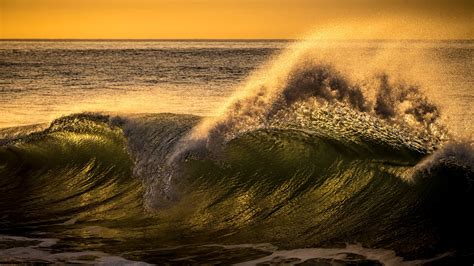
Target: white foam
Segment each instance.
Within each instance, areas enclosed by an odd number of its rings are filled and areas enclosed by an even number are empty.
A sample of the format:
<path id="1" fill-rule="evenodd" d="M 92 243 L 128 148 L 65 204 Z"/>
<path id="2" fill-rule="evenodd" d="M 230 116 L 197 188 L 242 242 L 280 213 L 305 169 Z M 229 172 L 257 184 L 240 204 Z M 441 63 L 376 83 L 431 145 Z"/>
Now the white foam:
<path id="1" fill-rule="evenodd" d="M 401 257 L 397 256 L 395 252 L 391 250 L 379 249 L 371 249 L 362 247 L 360 244 L 350 244 L 343 248 L 308 248 L 288 250 L 276 250 L 270 255 L 257 259 L 236 264 L 237 265 L 255 265 L 259 263 L 270 262 L 283 262 L 281 261 L 292 259 L 291 261 L 299 263 L 312 259 L 321 259 L 340 260 L 349 262 L 354 261 L 347 257 L 348 253 L 360 255 L 371 261 L 376 261 L 388 266 L 393 265 L 417 265 L 436 260 L 448 255 L 449 254 L 443 254 L 432 259 L 426 260 L 420 260 L 406 261 Z M 265 251 L 270 251 L 267 247 L 275 247 L 269 244 L 259 244 L 255 245 L 249 244 L 244 245 L 220 246 L 227 248 L 239 248 L 248 247 Z"/>

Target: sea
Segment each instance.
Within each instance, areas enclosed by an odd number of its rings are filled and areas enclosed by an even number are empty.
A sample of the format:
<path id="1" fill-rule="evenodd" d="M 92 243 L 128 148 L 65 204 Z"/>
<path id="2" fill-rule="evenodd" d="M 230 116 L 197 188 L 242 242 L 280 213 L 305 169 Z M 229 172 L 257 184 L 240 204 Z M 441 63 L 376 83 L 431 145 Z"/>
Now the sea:
<path id="1" fill-rule="evenodd" d="M 199 264 L 280 265 L 470 265 L 474 262 L 474 220 L 471 214 L 474 207 L 474 111 L 473 64 L 474 40 L 326 40 L 311 36 L 300 40 L 0 40 L 0 264 L 71 263 L 118 265 L 194 265 Z"/>

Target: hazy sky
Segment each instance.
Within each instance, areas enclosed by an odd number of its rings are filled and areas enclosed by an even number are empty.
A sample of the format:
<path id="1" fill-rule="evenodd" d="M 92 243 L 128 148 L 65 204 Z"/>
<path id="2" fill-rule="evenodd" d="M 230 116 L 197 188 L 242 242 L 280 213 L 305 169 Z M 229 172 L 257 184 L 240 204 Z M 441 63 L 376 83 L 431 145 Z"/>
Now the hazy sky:
<path id="1" fill-rule="evenodd" d="M 473 26 L 474 1 L 446 0 L 431 1 L 427 0 L 347 0 L 343 1 L 325 0 L 127 0 L 0 0 L 1 38 L 175 38 L 297 38 L 308 31 L 321 29 L 336 25 L 344 32 L 344 37 L 353 38 L 392 39 L 396 38 L 413 39 L 474 39 Z"/>

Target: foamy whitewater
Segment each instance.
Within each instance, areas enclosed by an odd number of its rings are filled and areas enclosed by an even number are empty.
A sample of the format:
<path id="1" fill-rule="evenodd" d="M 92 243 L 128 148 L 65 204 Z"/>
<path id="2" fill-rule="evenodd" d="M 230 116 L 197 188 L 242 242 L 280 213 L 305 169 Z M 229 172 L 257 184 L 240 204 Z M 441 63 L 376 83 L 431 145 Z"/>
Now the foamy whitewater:
<path id="1" fill-rule="evenodd" d="M 473 220 L 470 214 L 474 206 L 474 161 L 472 68 L 474 43 L 470 41 L 328 41 L 316 34 L 296 42 L 249 41 L 61 42 L 0 42 L 0 240 L 0 263 L 175 264 L 211 264 L 266 265 L 270 264 L 333 265 L 470 265 L 474 261 Z"/>

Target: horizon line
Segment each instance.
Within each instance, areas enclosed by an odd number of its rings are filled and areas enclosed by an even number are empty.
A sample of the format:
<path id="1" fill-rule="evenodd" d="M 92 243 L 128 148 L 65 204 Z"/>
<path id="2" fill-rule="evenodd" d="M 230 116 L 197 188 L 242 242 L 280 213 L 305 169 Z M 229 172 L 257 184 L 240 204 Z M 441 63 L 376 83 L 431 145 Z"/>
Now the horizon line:
<path id="1" fill-rule="evenodd" d="M 306 40 L 303 38 L 300 39 L 296 38 L 0 38 L 0 41 L 17 41 L 21 42 L 23 41 L 27 42 L 38 41 L 46 42 L 63 41 L 77 42 L 92 41 L 114 42 L 115 41 L 119 42 L 122 41 L 139 42 L 154 41 L 171 42 L 175 41 L 204 42 L 208 41 L 225 42 L 247 41 L 250 42 L 277 42 L 279 41 L 284 42 L 299 41 Z M 417 41 L 421 42 L 438 41 L 474 41 L 474 39 L 322 39 L 314 39 L 321 41 L 371 41 L 375 42 L 386 41 Z"/>

